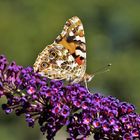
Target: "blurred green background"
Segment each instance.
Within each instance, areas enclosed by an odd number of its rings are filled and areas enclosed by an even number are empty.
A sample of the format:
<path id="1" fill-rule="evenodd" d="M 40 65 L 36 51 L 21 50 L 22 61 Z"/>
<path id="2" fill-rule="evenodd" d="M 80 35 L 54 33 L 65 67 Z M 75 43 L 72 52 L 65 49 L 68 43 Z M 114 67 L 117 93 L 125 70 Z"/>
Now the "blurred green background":
<path id="1" fill-rule="evenodd" d="M 86 36 L 87 48 L 87 72 L 92 73 L 102 66 L 112 63 L 111 71 L 97 76 L 88 84 L 91 90 L 114 96 L 118 98 L 122 101 L 126 101 L 134 104 L 137 108 L 137 112 L 140 112 L 140 105 L 139 101 L 140 95 L 140 34 L 140 0 L 120 0 L 116 1 L 112 0 L 77 0 L 72 1 L 60 0 L 61 1 L 53 0 L 0 0 L 0 54 L 5 54 L 10 61 L 15 60 L 19 65 L 28 66 L 32 66 L 39 52 L 41 52 L 47 44 L 51 44 L 56 37 L 61 31 L 67 19 L 68 19 L 76 15 L 83 21 Z M 7 116 L 0 110 L 0 139 L 9 140 L 39 140 L 40 135 L 38 125 L 34 128 L 28 128 L 23 118 L 25 117 L 19 118 L 14 115 Z M 65 138 L 60 137 L 61 140 Z"/>

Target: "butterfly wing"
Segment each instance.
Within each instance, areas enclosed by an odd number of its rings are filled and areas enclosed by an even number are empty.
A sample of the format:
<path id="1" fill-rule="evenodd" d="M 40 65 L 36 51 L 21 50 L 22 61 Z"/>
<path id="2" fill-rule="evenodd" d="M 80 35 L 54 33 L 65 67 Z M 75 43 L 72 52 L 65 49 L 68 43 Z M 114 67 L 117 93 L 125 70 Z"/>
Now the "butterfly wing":
<path id="1" fill-rule="evenodd" d="M 76 71 L 75 72 L 75 76 L 72 77 L 74 83 L 75 82 L 80 82 L 83 77 L 85 73 L 86 67 L 86 48 L 85 41 L 84 30 L 83 25 L 81 21 L 78 17 L 74 16 L 66 22 L 62 31 L 59 36 L 55 39 L 54 43 L 60 44 L 64 46 L 70 53 L 70 54 L 74 59 L 75 63 L 78 64 L 76 68 L 78 70 Z"/>
<path id="2" fill-rule="evenodd" d="M 61 33 L 60 34 L 51 45 L 48 45 L 39 55 L 34 65 L 34 70 L 37 71 L 44 76 L 45 76 L 51 79 L 64 79 L 71 82 L 72 83 L 80 82 L 83 78 L 85 73 L 86 67 L 86 49 L 85 42 L 84 31 L 83 26 L 81 20 L 77 17 L 73 17 L 67 21 Z"/>

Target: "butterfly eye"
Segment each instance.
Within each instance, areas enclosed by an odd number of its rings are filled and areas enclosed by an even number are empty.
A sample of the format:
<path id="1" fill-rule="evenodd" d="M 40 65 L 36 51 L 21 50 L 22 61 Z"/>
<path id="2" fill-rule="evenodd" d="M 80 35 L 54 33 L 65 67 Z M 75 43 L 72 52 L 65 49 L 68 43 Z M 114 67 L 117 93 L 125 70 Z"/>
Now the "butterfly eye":
<path id="1" fill-rule="evenodd" d="M 56 58 L 58 56 L 56 51 L 53 49 L 49 51 L 49 58 L 52 59 Z"/>
<path id="2" fill-rule="evenodd" d="M 41 65 L 42 68 L 47 68 L 49 66 L 46 62 L 42 62 Z"/>

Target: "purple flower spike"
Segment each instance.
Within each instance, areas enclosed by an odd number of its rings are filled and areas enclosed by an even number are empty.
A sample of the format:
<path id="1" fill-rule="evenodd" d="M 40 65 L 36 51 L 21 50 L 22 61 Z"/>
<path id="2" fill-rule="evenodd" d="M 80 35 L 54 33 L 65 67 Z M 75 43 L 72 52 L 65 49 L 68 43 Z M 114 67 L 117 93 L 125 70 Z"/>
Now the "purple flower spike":
<path id="1" fill-rule="evenodd" d="M 67 131 L 69 134 L 69 138 L 66 140 L 86 140 L 86 138 L 92 134 L 95 140 L 127 140 L 140 139 L 140 115 L 135 112 L 135 107 L 130 104 L 125 102 L 121 102 L 117 99 L 111 96 L 105 97 L 98 93 L 93 94 L 88 91 L 85 87 L 79 84 L 67 85 L 66 87 L 62 81 L 50 80 L 41 76 L 37 73 L 34 73 L 33 67 L 22 68 L 24 67 L 19 66 L 14 62 L 9 64 L 5 56 L 1 55 L 0 58 L 0 97 L 5 96 L 7 100 L 7 102 L 1 106 L 7 115 L 13 112 L 18 116 L 25 114 L 25 119 L 29 127 L 33 127 L 37 122 L 40 126 L 40 131 L 48 136 L 45 137 L 49 140 L 53 140 L 56 134 L 63 126 L 67 126 Z"/>

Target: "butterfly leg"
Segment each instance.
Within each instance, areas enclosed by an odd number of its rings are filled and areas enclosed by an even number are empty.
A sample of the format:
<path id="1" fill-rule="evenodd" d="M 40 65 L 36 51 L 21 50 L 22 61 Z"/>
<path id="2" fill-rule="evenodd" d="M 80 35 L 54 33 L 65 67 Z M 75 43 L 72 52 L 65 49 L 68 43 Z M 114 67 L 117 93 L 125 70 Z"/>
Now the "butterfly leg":
<path id="1" fill-rule="evenodd" d="M 88 92 L 89 93 L 91 92 L 89 91 L 87 81 L 85 77 L 84 79 L 84 83 L 86 88 Z"/>

